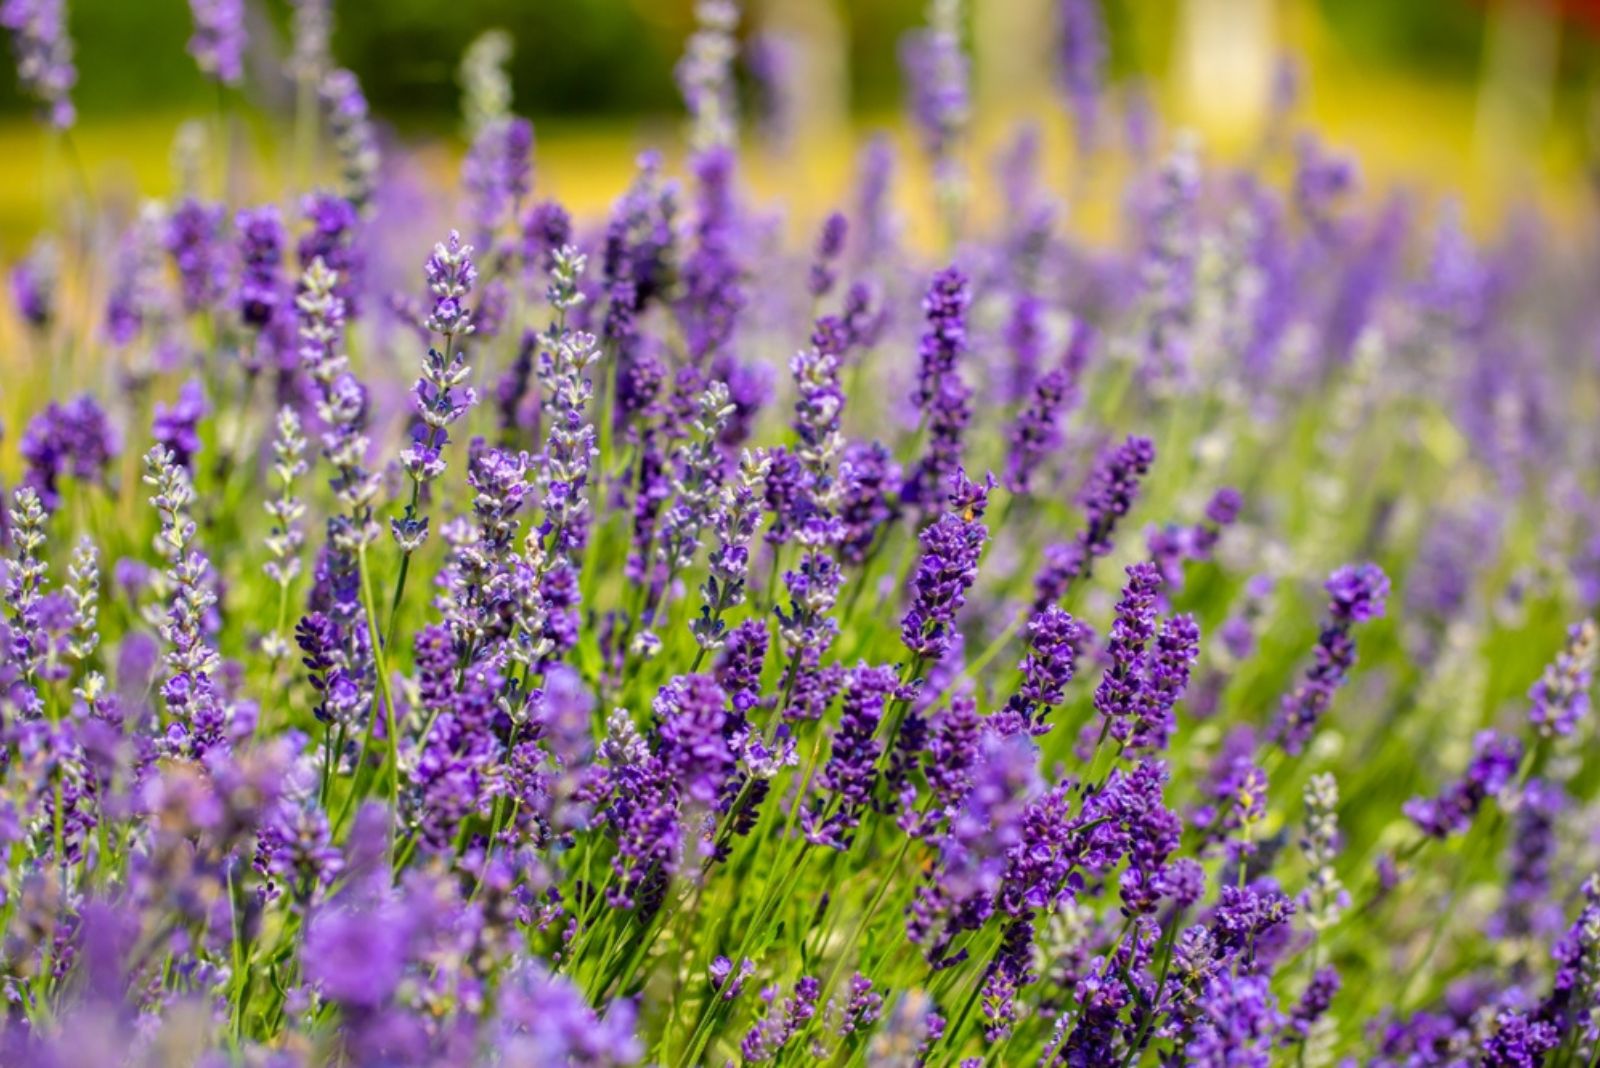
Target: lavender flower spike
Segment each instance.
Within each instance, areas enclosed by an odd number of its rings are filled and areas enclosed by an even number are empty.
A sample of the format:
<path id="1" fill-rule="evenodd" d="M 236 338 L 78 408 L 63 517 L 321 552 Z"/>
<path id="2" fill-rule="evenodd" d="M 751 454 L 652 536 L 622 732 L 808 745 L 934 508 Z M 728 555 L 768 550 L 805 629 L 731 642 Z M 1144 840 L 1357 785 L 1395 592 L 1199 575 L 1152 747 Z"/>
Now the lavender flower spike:
<path id="1" fill-rule="evenodd" d="M 962 0 L 929 0 L 927 28 L 912 32 L 901 44 L 901 61 L 908 90 L 910 111 L 932 166 L 942 206 L 952 231 L 965 194 L 965 180 L 957 154 L 970 120 L 970 68 L 961 40 Z"/>
<path id="2" fill-rule="evenodd" d="M 1006 488 L 1016 496 L 1030 493 L 1032 478 L 1040 463 L 1061 440 L 1060 420 L 1077 402 L 1079 377 L 1086 360 L 1094 332 L 1085 324 L 1079 323 L 1074 326 L 1073 336 L 1061 363 L 1039 378 L 1011 431 L 1005 478 Z"/>
<path id="3" fill-rule="evenodd" d="M 72 41 L 67 32 L 65 0 L 5 0 L 0 5 L 0 25 L 10 32 L 19 86 L 39 104 L 43 118 L 54 128 L 65 131 L 75 123 L 76 114 L 70 93 L 77 80 Z"/>
<path id="4" fill-rule="evenodd" d="M 1104 20 L 1099 0 L 1058 0 L 1058 75 L 1074 124 L 1077 153 L 1080 159 L 1089 157 L 1095 144 L 1107 54 Z"/>
<path id="5" fill-rule="evenodd" d="M 1518 739 L 1489 730 L 1480 733 L 1475 740 L 1473 757 L 1462 777 L 1433 798 L 1414 798 L 1404 804 L 1403 812 L 1428 837 L 1443 839 L 1467 829 L 1486 799 L 1498 794 L 1511 783 L 1522 760 L 1523 748 Z"/>
<path id="6" fill-rule="evenodd" d="M 1107 651 L 1108 665 L 1094 694 L 1094 706 L 1104 722 L 1104 729 L 1119 742 L 1128 743 L 1137 727 L 1135 712 L 1142 683 L 1142 669 L 1146 648 L 1156 634 L 1156 600 L 1161 582 L 1159 570 L 1152 564 L 1143 562 L 1127 567 L 1127 580 L 1109 636 Z"/>
<path id="7" fill-rule="evenodd" d="M 417 515 L 422 486 L 439 477 L 444 471 L 443 447 L 449 442 L 448 429 L 477 400 L 472 388 L 459 388 L 471 373 L 463 351 L 455 346 L 456 337 L 470 334 L 474 328 L 466 302 L 477 276 L 470 245 L 463 245 L 457 232 L 451 230 L 447 243 L 437 244 L 424 269 L 435 300 L 426 327 L 443 338 L 443 351 L 430 345 L 413 392 L 419 422 L 412 441 L 401 453 L 401 464 L 412 482 L 411 498 L 402 517 L 390 520 L 392 533 L 405 554 L 414 553 L 428 538 L 428 519 Z"/>
<path id="8" fill-rule="evenodd" d="M 173 753 L 199 757 L 223 742 L 227 715 L 212 677 L 221 660 L 205 633 L 205 618 L 216 601 L 210 562 L 195 546 L 196 526 L 188 512 L 195 495 L 186 470 L 159 444 L 146 453 L 144 481 L 156 491 L 150 502 L 162 518 L 156 548 L 168 562 L 169 604 L 160 630 L 169 647 L 165 657 L 169 674 L 160 691 L 170 719 L 163 745 Z"/>
<path id="9" fill-rule="evenodd" d="M 263 642 L 269 656 L 276 659 L 288 653 L 287 642 L 282 633 L 289 589 L 302 568 L 299 553 L 305 541 L 301 523 L 305 513 L 305 504 L 294 494 L 296 482 L 308 470 L 305 458 L 306 440 L 303 436 L 300 417 L 287 405 L 279 410 L 273 447 L 274 459 L 273 474 L 280 486 L 280 494 L 267 502 L 266 509 L 274 523 L 265 541 L 271 558 L 264 567 L 265 574 L 279 587 L 280 609 L 278 624 Z"/>
<path id="10" fill-rule="evenodd" d="M 1000 729 L 1009 733 L 1023 730 L 1042 735 L 1050 729 L 1044 717 L 1064 699 L 1065 689 L 1074 676 L 1079 652 L 1089 635 L 1089 630 L 1061 608 L 1052 606 L 1029 620 L 1027 627 L 1030 650 L 1019 666 L 1023 676 L 1023 684 L 1007 703 Z"/>
<path id="11" fill-rule="evenodd" d="M 39 616 L 39 604 L 46 574 L 46 565 L 39 555 L 45 541 L 45 513 L 37 493 L 27 486 L 15 490 L 10 516 L 11 532 L 16 555 L 6 570 L 5 596 L 10 633 L 6 659 L 17 668 L 18 681 L 7 696 L 25 715 L 38 716 L 42 710 L 42 704 L 33 685 L 42 665 L 48 639 Z"/>
<path id="12" fill-rule="evenodd" d="M 189 0 L 195 29 L 188 43 L 188 49 L 203 73 L 225 85 L 232 86 L 239 84 L 243 76 L 243 55 L 245 44 L 245 14 L 243 0 Z"/>
<path id="13" fill-rule="evenodd" d="M 761 518 L 765 482 L 771 466 L 770 458 L 764 450 L 746 451 L 742 454 L 737 474 L 722 487 L 720 507 L 711 521 L 718 538 L 718 545 L 711 553 L 706 581 L 702 588 L 704 599 L 700 617 L 691 626 L 696 639 L 703 650 L 721 649 L 726 626 L 722 618 L 724 612 L 743 603 L 750 561 L 750 545 Z"/>
<path id="14" fill-rule="evenodd" d="M 1087 523 L 1074 542 L 1049 546 L 1045 550 L 1046 562 L 1035 582 L 1035 612 L 1057 602 L 1074 583 L 1088 577 L 1096 559 L 1110 553 L 1113 547 L 1112 538 L 1119 522 L 1131 509 L 1141 482 L 1155 460 L 1154 444 L 1148 439 L 1131 435 L 1122 444 L 1103 452 L 1080 497 Z"/>
<path id="15" fill-rule="evenodd" d="M 1355 624 L 1383 616 L 1390 582 L 1381 569 L 1371 563 L 1340 568 L 1331 575 L 1325 587 L 1330 596 L 1328 614 L 1315 650 L 1315 662 L 1296 689 L 1285 697 L 1272 731 L 1272 740 L 1292 755 L 1302 751 L 1356 661 L 1356 646 L 1351 633 Z"/>
<path id="16" fill-rule="evenodd" d="M 690 145 L 697 151 L 730 146 L 735 143 L 738 123 L 736 95 L 731 66 L 738 52 L 736 33 L 739 19 L 739 6 L 731 0 L 698 0 L 694 9 L 698 29 L 690 38 L 676 71 L 677 82 L 691 117 Z"/>
<path id="17" fill-rule="evenodd" d="M 341 169 L 341 195 L 359 212 L 367 208 L 375 192 L 380 156 L 376 136 L 369 114 L 369 106 L 355 75 L 344 68 L 328 71 L 320 83 L 319 94 Z M 313 6 L 321 0 L 307 0 L 300 10 Z"/>
<path id="18" fill-rule="evenodd" d="M 1304 793 L 1305 815 L 1300 847 L 1307 862 L 1307 886 L 1299 901 L 1313 931 L 1321 931 L 1335 923 L 1348 903 L 1349 897 L 1334 866 L 1342 845 L 1336 811 L 1339 800 L 1337 781 L 1331 774 L 1318 774 L 1309 780 Z"/>
<path id="19" fill-rule="evenodd" d="M 1588 715 L 1590 702 L 1589 695 L 1600 632 L 1593 620 L 1586 619 L 1570 627 L 1567 646 L 1548 667 L 1530 692 L 1531 707 L 1528 718 L 1542 737 L 1564 737 L 1571 734 L 1578 722 Z"/>
<path id="20" fill-rule="evenodd" d="M 902 639 L 907 649 L 926 663 L 936 661 L 945 653 L 954 638 L 955 617 L 965 602 L 965 597 L 977 575 L 977 567 L 988 533 L 982 519 L 993 480 L 991 475 L 982 486 L 969 480 L 963 471 L 958 471 L 952 484 L 948 510 L 919 535 L 923 552 L 912 579 L 913 603 L 902 621 Z"/>

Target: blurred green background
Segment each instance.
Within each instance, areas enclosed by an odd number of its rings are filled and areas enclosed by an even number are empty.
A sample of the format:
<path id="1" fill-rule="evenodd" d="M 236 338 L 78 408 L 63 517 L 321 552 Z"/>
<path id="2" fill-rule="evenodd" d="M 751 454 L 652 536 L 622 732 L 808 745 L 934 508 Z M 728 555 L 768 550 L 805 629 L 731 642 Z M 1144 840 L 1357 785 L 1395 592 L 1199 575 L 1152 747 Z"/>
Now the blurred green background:
<path id="1" fill-rule="evenodd" d="M 336 3 L 335 54 L 359 75 L 375 108 L 400 125 L 448 125 L 455 112 L 454 63 L 467 43 L 489 26 L 507 28 L 520 44 L 511 64 L 519 110 L 536 117 L 628 117 L 668 112 L 677 107 L 671 69 L 693 20 L 693 0 L 361 0 Z M 184 0 L 69 0 L 69 19 L 81 74 L 76 97 L 86 120 L 210 105 L 210 90 L 183 54 L 191 19 Z M 1466 0 L 1320 0 L 1273 5 L 1290 21 L 1311 14 L 1344 60 L 1367 68 L 1470 86 L 1482 71 L 1485 31 L 1495 5 Z M 894 105 L 900 93 L 895 44 L 900 34 L 922 20 L 923 0 L 805 0 L 798 4 L 749 2 L 746 21 L 760 26 L 764 15 L 814 5 L 830 9 L 847 47 L 850 101 L 867 112 Z M 1171 61 L 1175 43 L 1168 31 L 1181 22 L 1182 0 L 1106 0 L 1106 13 L 1113 30 L 1113 73 L 1161 76 Z M 1560 58 L 1563 81 L 1574 84 L 1593 50 L 1589 36 L 1579 31 L 1587 4 L 1566 4 L 1567 27 Z M 251 30 L 286 39 L 289 8 L 286 0 L 251 0 Z M 13 117 L 27 111 L 9 80 L 0 81 L 0 112 Z M 1204 5 L 1225 16 L 1231 8 L 1257 6 L 1243 1 Z M 973 8 L 1004 7 L 1007 0 L 979 0 Z"/>
<path id="2" fill-rule="evenodd" d="M 1306 83 L 1296 121 L 1360 158 L 1373 188 L 1394 182 L 1461 192 L 1472 219 L 1536 188 L 1548 206 L 1587 197 L 1595 137 L 1598 0 L 1105 0 L 1112 82 L 1149 88 L 1168 123 L 1196 128 L 1211 151 L 1245 156 L 1259 140 L 1274 72 L 1283 56 L 1295 57 Z M 456 63 L 467 43 L 489 28 L 505 28 L 517 41 L 511 67 L 516 109 L 538 125 L 540 169 L 579 210 L 601 206 L 614 196 L 638 147 L 673 141 L 681 108 L 671 72 L 693 23 L 693 0 L 335 0 L 334 55 L 358 74 L 380 120 L 447 166 L 458 151 Z M 171 132 L 185 117 L 210 118 L 219 101 L 184 50 L 191 23 L 185 0 L 68 0 L 70 31 L 77 45 L 79 126 L 72 138 L 92 183 L 146 196 L 168 192 Z M 848 179 L 850 154 L 866 129 L 898 126 L 901 85 L 896 43 L 924 18 L 924 0 L 745 0 L 741 34 L 773 32 L 800 43 L 805 57 L 798 83 L 803 125 L 790 147 L 805 164 L 809 195 L 836 197 Z M 1055 0 L 972 0 L 968 4 L 978 117 L 972 158 L 982 160 L 1018 116 L 1040 119 L 1058 152 L 1069 143 L 1051 77 Z M 12 250 L 39 221 L 62 170 L 51 162 L 53 148 L 6 74 L 0 74 L 0 146 L 13 177 L 0 185 L 0 253 Z M 246 0 L 251 39 L 246 88 L 226 105 L 252 123 L 263 146 L 291 108 L 280 59 L 287 52 L 288 0 Z"/>

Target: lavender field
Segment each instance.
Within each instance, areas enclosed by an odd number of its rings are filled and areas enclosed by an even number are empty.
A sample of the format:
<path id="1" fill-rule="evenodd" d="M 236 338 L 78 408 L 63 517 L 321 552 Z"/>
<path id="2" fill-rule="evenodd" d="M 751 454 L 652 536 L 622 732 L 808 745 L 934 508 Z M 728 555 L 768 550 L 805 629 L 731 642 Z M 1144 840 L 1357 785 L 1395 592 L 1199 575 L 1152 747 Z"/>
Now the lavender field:
<path id="1" fill-rule="evenodd" d="M 1600 1063 L 1600 759 L 1590 702 L 1600 600 L 1600 258 L 1594 206 L 1545 214 L 1538 196 L 1469 228 L 1449 198 L 1385 188 L 1302 120 L 1287 77 L 1246 161 L 1224 157 L 1108 84 L 1109 27 L 1096 0 L 1051 3 L 1055 98 L 990 159 L 974 151 L 968 10 L 942 0 L 899 43 L 909 140 L 861 138 L 851 186 L 793 205 L 756 195 L 746 177 L 749 144 L 785 121 L 781 51 L 748 47 L 750 10 L 703 0 L 677 66 L 683 137 L 645 152 L 604 213 L 572 212 L 540 186 L 534 126 L 513 110 L 506 35 L 486 31 L 457 63 L 466 158 L 446 172 L 383 123 L 332 51 L 329 0 L 296 0 L 285 70 L 294 116 L 264 155 L 239 132 L 249 25 L 243 0 L 193 0 L 189 52 L 139 61 L 198 64 L 220 103 L 176 138 L 174 195 L 159 201 L 100 195 L 74 142 L 76 70 L 63 0 L 2 0 L 16 78 L 56 148 L 46 181 L 54 204 L 30 249 L 7 264 L 0 533 L 0 1065 L 662 1065 L 1450 1066 L 1592 1068 Z M 1115 182 L 1109 238 L 1081 227 L 1080 191 Z M 1068 131 L 1069 159 L 1042 149 L 1042 127 Z"/>

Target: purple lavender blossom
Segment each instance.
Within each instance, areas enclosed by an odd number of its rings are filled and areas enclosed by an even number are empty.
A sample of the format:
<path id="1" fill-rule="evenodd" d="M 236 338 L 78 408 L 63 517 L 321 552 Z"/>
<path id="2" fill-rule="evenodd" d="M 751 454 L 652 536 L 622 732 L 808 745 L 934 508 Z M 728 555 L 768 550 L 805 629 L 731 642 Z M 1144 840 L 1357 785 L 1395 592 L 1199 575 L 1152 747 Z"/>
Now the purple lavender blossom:
<path id="1" fill-rule="evenodd" d="M 1101 94 L 1103 89 L 1107 51 L 1105 28 L 1099 0 L 1059 0 L 1057 5 L 1058 35 L 1058 77 L 1074 122 L 1077 154 L 1086 159 L 1095 147 Z"/>
<path id="2" fill-rule="evenodd" d="M 70 94 L 78 78 L 73 61 L 73 43 L 67 31 L 65 0 L 6 0 L 0 7 L 0 25 L 11 33 L 18 83 L 25 93 L 36 101 L 46 122 L 58 130 L 68 129 L 75 123 L 76 113 Z"/>
<path id="3" fill-rule="evenodd" d="M 284 278 L 282 260 L 286 237 L 280 214 L 275 206 L 268 205 L 260 208 L 243 210 L 235 218 L 235 230 L 238 234 L 241 271 L 237 300 L 241 317 L 246 326 L 260 331 L 270 325 L 289 298 Z"/>
<path id="4" fill-rule="evenodd" d="M 1466 830 L 1485 801 L 1503 791 L 1516 776 L 1523 754 L 1522 744 L 1514 738 L 1487 729 L 1475 738 L 1473 756 L 1463 776 L 1433 798 L 1416 797 L 1406 802 L 1402 810 L 1422 832 L 1430 837 L 1442 839 Z"/>
<path id="5" fill-rule="evenodd" d="M 836 264 L 843 252 L 849 223 L 843 214 L 835 212 L 826 217 L 822 227 L 808 278 L 808 291 L 814 300 L 820 300 L 831 292 L 837 280 Z"/>
<path id="6" fill-rule="evenodd" d="M 1030 649 L 1019 666 L 1024 681 L 1008 701 L 997 727 L 1002 732 L 1025 731 L 1035 734 L 1045 734 L 1050 728 L 1044 717 L 1064 699 L 1065 689 L 1075 675 L 1077 660 L 1089 636 L 1089 630 L 1058 607 L 1052 607 L 1028 620 L 1027 635 Z"/>
<path id="7" fill-rule="evenodd" d="M 961 42 L 959 0 L 936 0 L 930 7 L 929 26 L 907 34 L 901 43 L 900 56 L 911 115 L 941 187 L 952 187 L 961 180 L 955 155 L 970 118 L 969 63 Z"/>
<path id="8" fill-rule="evenodd" d="M 966 317 L 971 298 L 968 280 L 959 268 L 952 266 L 937 274 L 931 282 L 923 302 L 926 328 L 919 343 L 919 376 L 912 400 L 922 410 L 929 437 L 926 451 L 900 491 L 902 503 L 930 509 L 939 493 L 961 466 L 964 434 L 972 415 L 970 404 L 972 391 L 962 380 L 958 364 L 967 349 Z"/>
<path id="9" fill-rule="evenodd" d="M 1561 1037 L 1555 1026 L 1546 1021 L 1531 1019 L 1524 1012 L 1504 1011 L 1496 1019 L 1493 1031 L 1484 1043 L 1481 1064 L 1486 1068 L 1536 1068 L 1545 1063 L 1544 1056 L 1556 1048 Z"/>
<path id="10" fill-rule="evenodd" d="M 940 391 L 943 381 L 955 371 L 959 359 L 967 350 L 966 318 L 971 301 L 970 285 L 964 272 L 952 265 L 939 272 L 930 282 L 922 303 L 926 326 L 919 342 L 919 369 L 917 386 L 912 398 L 919 408 L 926 409 Z"/>
<path id="11" fill-rule="evenodd" d="M 1161 583 L 1159 571 L 1150 563 L 1141 563 L 1127 567 L 1128 578 L 1109 636 L 1106 655 L 1107 667 L 1094 694 L 1095 708 L 1102 718 L 1104 729 L 1119 742 L 1128 743 L 1138 725 L 1133 720 L 1139 691 L 1146 647 L 1155 636 L 1157 627 L 1156 597 Z"/>
<path id="12" fill-rule="evenodd" d="M 337 292 L 347 318 L 357 318 L 360 308 L 358 300 L 364 268 L 364 254 L 358 241 L 359 218 L 356 206 L 345 197 L 328 193 L 313 193 L 301 201 L 301 215 L 311 226 L 297 242 L 297 260 L 303 273 L 319 258 L 334 277 Z"/>
<path id="13" fill-rule="evenodd" d="M 1170 594 L 1183 590 L 1187 563 L 1205 561 L 1211 559 L 1224 530 L 1235 522 L 1242 508 L 1242 498 L 1236 490 L 1226 487 L 1217 492 L 1207 504 L 1204 521 L 1188 526 L 1169 525 L 1162 528 L 1152 528 L 1147 533 L 1147 544 L 1151 559 L 1161 571 L 1166 589 Z"/>
<path id="14" fill-rule="evenodd" d="M 12 266 L 8 276 L 10 294 L 17 313 L 31 329 L 41 332 L 46 331 L 55 319 L 59 267 L 55 247 L 51 242 L 41 241 L 22 259 Z"/>
<path id="15" fill-rule="evenodd" d="M 515 217 L 532 188 L 533 125 L 528 120 L 513 117 L 490 121 L 479 130 L 463 163 L 462 183 L 467 192 L 472 213 L 476 226 L 475 237 L 485 248 L 492 248 L 495 236 L 507 219 Z"/>
<path id="16" fill-rule="evenodd" d="M 660 758 L 666 771 L 689 797 L 704 805 L 710 805 L 720 796 L 734 769 L 735 760 L 727 733 L 727 696 L 713 677 L 706 675 L 685 675 L 670 680 L 655 697 L 652 707 L 660 740 Z"/>
<path id="17" fill-rule="evenodd" d="M 1328 965 L 1317 969 L 1289 1014 L 1288 1026 L 1303 1041 L 1310 1036 L 1312 1028 L 1328 1011 L 1341 986 L 1340 974 L 1335 966 Z"/>
<path id="18" fill-rule="evenodd" d="M 991 477 L 981 486 L 968 480 L 959 470 L 951 486 L 948 510 L 918 536 L 923 551 L 912 579 L 913 601 L 901 623 L 902 640 L 908 650 L 924 662 L 937 661 L 952 641 L 956 617 L 977 574 L 977 566 L 988 531 L 981 520 L 993 482 Z"/>
<path id="19" fill-rule="evenodd" d="M 739 260 L 738 209 L 735 193 L 736 158 L 727 147 L 716 147 L 697 154 L 693 161 L 696 195 L 691 241 L 679 272 L 684 292 L 677 306 L 692 361 L 699 366 L 725 354 L 748 298 L 743 281 L 744 269 Z"/>
<path id="20" fill-rule="evenodd" d="M 1072 337 L 1059 365 L 1047 372 L 1034 384 L 1027 403 L 1019 414 L 1010 434 L 1010 450 L 1007 457 L 1005 485 L 1012 494 L 1023 495 L 1030 493 L 1033 477 L 1041 462 L 1062 441 L 1060 422 L 1078 403 L 1078 383 L 1094 338 L 1092 328 L 1080 323 L 1075 325 Z"/>
<path id="21" fill-rule="evenodd" d="M 1201 994 L 1198 1004 L 1199 1011 L 1193 1039 L 1186 1046 L 1183 1063 L 1188 1068 L 1270 1068 L 1275 1038 L 1284 1021 L 1265 976 L 1247 975 L 1231 979 L 1226 976 L 1214 978 Z"/>
<path id="22" fill-rule="evenodd" d="M 804 1031 L 815 1015 L 821 990 L 821 982 L 813 976 L 802 976 L 794 985 L 792 996 L 776 1004 L 778 988 L 774 987 L 762 992 L 762 998 L 770 1008 L 767 1014 L 754 1023 L 740 1044 L 740 1053 L 747 1063 L 761 1063 L 775 1059 L 788 1043 Z"/>
<path id="23" fill-rule="evenodd" d="M 156 403 L 152 422 L 152 438 L 172 454 L 172 462 L 192 472 L 195 458 L 202 446 L 199 431 L 201 421 L 210 413 L 210 407 L 201 382 L 192 378 L 181 387 L 177 398 L 172 404 Z"/>
<path id="24" fill-rule="evenodd" d="M 228 285 L 229 266 L 224 238 L 225 210 L 221 205 L 205 203 L 190 196 L 181 202 L 168 219 L 164 244 L 177 269 L 184 310 L 192 315 L 211 309 L 225 292 Z"/>
<path id="25" fill-rule="evenodd" d="M 853 442 L 845 447 L 839 462 L 838 512 L 843 528 L 839 544 L 840 557 L 847 563 L 859 565 L 865 562 L 886 526 L 899 516 L 899 508 L 893 492 L 900 484 L 900 469 L 889 450 L 879 442 Z"/>
<path id="26" fill-rule="evenodd" d="M 1072 543 L 1050 545 L 1046 549 L 1046 562 L 1035 581 L 1035 612 L 1060 600 L 1075 583 L 1088 577 L 1096 559 L 1110 553 L 1113 547 L 1112 537 L 1120 520 L 1130 511 L 1139 490 L 1140 482 L 1154 462 L 1155 454 L 1153 443 L 1145 438 L 1130 436 L 1125 442 L 1103 452 L 1080 497 L 1086 520 L 1085 528 Z"/>
<path id="27" fill-rule="evenodd" d="M 342 198 L 358 212 L 366 209 L 374 195 L 380 159 L 377 138 L 370 118 L 367 100 L 355 75 L 348 70 L 334 69 L 323 77 L 318 90 L 323 108 L 327 115 L 330 133 L 340 160 Z"/>
<path id="28" fill-rule="evenodd" d="M 37 492 L 45 511 L 53 511 L 60 505 L 60 480 L 67 476 L 86 483 L 98 483 L 103 481 L 112 459 L 120 452 L 120 441 L 105 412 L 91 395 L 84 394 L 63 405 L 52 402 L 28 424 L 19 443 L 19 451 L 27 466 L 22 483 Z"/>
<path id="29" fill-rule="evenodd" d="M 1589 712 L 1589 694 L 1600 631 L 1592 620 L 1585 620 L 1571 626 L 1566 647 L 1548 667 L 1529 693 L 1530 705 L 1529 720 L 1541 737 L 1567 737 Z"/>
<path id="30" fill-rule="evenodd" d="M 967 949 L 953 950 L 953 943 L 960 932 L 979 929 L 993 914 L 1013 850 L 1024 843 L 1026 813 L 1039 785 L 1036 756 L 1028 739 L 1015 737 L 986 739 L 971 770 L 970 785 L 956 814 L 936 842 L 938 856 L 907 912 L 907 935 L 913 943 L 923 946 L 926 959 L 936 970 L 956 966 L 968 957 Z"/>
<path id="31" fill-rule="evenodd" d="M 1558 830 L 1560 819 L 1568 806 L 1568 799 L 1561 787 L 1547 780 L 1535 777 L 1530 779 L 1521 791 L 1513 818 L 1513 829 L 1506 851 L 1506 884 L 1500 909 L 1491 922 L 1491 932 L 1499 937 L 1516 938 L 1547 936 L 1559 927 L 1560 909 L 1552 900 L 1553 876 L 1552 866 L 1559 851 Z"/>
<path id="32" fill-rule="evenodd" d="M 519 251 L 524 271 L 530 273 L 536 269 L 550 272 L 554 266 L 554 252 L 573 243 L 573 224 L 570 214 L 558 201 L 546 200 L 533 205 L 525 212 L 520 222 L 521 239 Z"/>
<path id="33" fill-rule="evenodd" d="M 245 12 L 242 0 L 189 0 L 195 28 L 187 47 L 202 73 L 229 87 L 236 85 L 243 79 L 243 56 L 245 45 Z"/>
<path id="34" fill-rule="evenodd" d="M 1273 726 L 1272 740 L 1292 755 L 1302 751 L 1355 663 L 1356 648 L 1352 633 L 1353 625 L 1383 616 L 1390 583 L 1381 569 L 1371 563 L 1340 568 L 1331 575 L 1325 587 L 1330 595 L 1328 614 L 1314 653 L 1315 661 L 1295 690 L 1286 695 Z"/>
<path id="35" fill-rule="evenodd" d="M 839 724 L 832 737 L 829 757 L 818 776 L 819 798 L 803 812 L 807 841 L 845 851 L 850 846 L 856 828 L 871 799 L 881 745 L 875 739 L 885 706 L 899 687 L 894 668 L 861 666 L 848 671 Z"/>

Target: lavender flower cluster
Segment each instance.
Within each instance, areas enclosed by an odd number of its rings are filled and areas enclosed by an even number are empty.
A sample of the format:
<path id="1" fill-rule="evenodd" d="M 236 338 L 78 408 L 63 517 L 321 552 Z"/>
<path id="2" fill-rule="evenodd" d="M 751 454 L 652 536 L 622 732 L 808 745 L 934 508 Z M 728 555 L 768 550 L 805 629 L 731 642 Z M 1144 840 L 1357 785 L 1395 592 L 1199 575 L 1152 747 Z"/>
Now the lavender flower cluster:
<path id="1" fill-rule="evenodd" d="M 458 192 L 432 189 L 333 58 L 326 0 L 297 0 L 287 74 L 302 91 L 312 184 L 285 203 L 245 203 L 198 180 L 132 216 L 87 198 L 9 270 L 12 336 L 28 371 L 8 380 L 0 532 L 0 1064 L 781 1065 L 1592 1066 L 1600 1055 L 1600 774 L 1591 704 L 1600 599 L 1600 377 L 1584 344 L 1600 327 L 1586 284 L 1594 259 L 1525 215 L 1483 244 L 1412 201 L 1363 195 L 1352 164 L 1276 114 L 1253 172 L 1210 161 L 1107 83 L 1107 24 L 1093 0 L 1054 4 L 1060 104 L 1076 135 L 1074 190 L 1093 188 L 1127 126 L 1126 231 L 1099 246 L 1072 232 L 1031 128 L 1000 154 L 998 211 L 977 211 L 963 5 L 939 0 L 904 45 L 910 112 L 936 193 L 926 212 L 892 197 L 900 162 L 884 139 L 864 148 L 858 183 L 793 242 L 743 182 L 741 63 L 761 90 L 763 130 L 800 111 L 776 38 L 731 0 L 702 0 L 678 75 L 691 125 L 682 175 L 648 152 L 607 216 L 579 218 L 535 178 L 533 125 L 513 113 L 504 34 L 480 38 L 460 66 L 469 146 Z M 73 55 L 60 0 L 4 0 L 20 84 L 56 128 L 72 125 Z M 203 74 L 248 97 L 272 46 L 253 46 L 240 0 L 194 0 L 190 51 Z"/>

